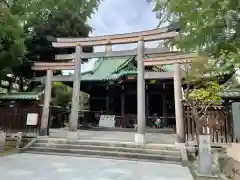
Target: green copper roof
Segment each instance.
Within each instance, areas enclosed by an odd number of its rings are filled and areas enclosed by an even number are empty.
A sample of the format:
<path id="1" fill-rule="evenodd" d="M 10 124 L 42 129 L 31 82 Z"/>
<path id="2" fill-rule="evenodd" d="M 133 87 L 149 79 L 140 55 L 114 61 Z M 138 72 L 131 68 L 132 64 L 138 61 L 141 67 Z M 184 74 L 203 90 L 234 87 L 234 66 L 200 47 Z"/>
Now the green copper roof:
<path id="1" fill-rule="evenodd" d="M 127 65 L 134 57 L 120 57 L 118 58 L 101 58 L 97 60 L 92 71 L 87 71 L 89 72 L 82 73 L 81 79 L 84 81 L 90 81 L 109 80 L 114 80 L 121 76 L 129 73 L 134 73 L 130 71 L 122 71 L 118 73 L 118 71 Z"/>
<path id="2" fill-rule="evenodd" d="M 92 71 L 90 71 L 82 73 L 81 78 L 82 81 L 101 81 L 116 80 L 121 77 L 125 75 L 135 75 L 137 74 L 137 70 L 136 66 L 135 66 L 130 63 L 136 60 L 136 57 L 134 56 L 130 56 L 128 57 L 121 57 L 105 58 L 101 58 L 97 60 Z M 164 66 L 165 70 L 161 67 L 158 67 L 159 71 L 168 71 L 167 70 Z"/>
<path id="3" fill-rule="evenodd" d="M 227 99 L 236 98 L 240 98 L 240 89 L 228 89 L 230 90 L 225 90 L 225 91 L 219 94 L 222 98 L 229 98 Z"/>
<path id="4" fill-rule="evenodd" d="M 36 92 L 15 92 L 17 93 L 12 93 L 0 94 L 0 100 L 39 100 L 42 93 Z"/>

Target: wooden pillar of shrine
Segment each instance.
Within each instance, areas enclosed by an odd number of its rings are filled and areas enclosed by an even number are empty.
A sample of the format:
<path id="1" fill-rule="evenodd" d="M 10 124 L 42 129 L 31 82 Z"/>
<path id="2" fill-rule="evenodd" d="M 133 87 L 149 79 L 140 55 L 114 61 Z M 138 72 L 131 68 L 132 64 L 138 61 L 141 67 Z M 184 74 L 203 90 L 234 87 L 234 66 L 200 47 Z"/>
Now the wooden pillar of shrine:
<path id="1" fill-rule="evenodd" d="M 148 124 L 149 116 L 149 94 L 148 87 L 146 84 L 146 90 L 145 94 L 146 92 L 145 102 L 146 102 L 145 106 L 146 120 L 146 124 Z"/>
<path id="2" fill-rule="evenodd" d="M 41 121 L 40 132 L 40 136 L 47 136 L 48 134 L 48 128 L 49 114 L 50 110 L 51 94 L 52 83 L 53 71 L 51 70 L 47 70 L 47 74 L 45 80 L 45 84 L 44 97 L 44 101 L 42 111 Z"/>
<path id="3" fill-rule="evenodd" d="M 166 93 L 165 89 L 167 88 L 165 86 L 167 85 L 163 84 L 163 89 L 164 91 L 162 95 L 162 107 L 163 117 L 164 125 L 166 125 L 168 120 L 168 119 L 167 116 L 168 118 L 167 111 L 167 104 Z"/>
<path id="4" fill-rule="evenodd" d="M 121 125 L 124 129 L 125 127 L 125 97 L 124 86 L 122 86 L 121 93 Z"/>
<path id="5" fill-rule="evenodd" d="M 183 114 L 182 97 L 182 93 L 181 88 L 182 86 L 181 81 L 182 81 L 180 69 L 180 65 L 179 63 L 175 63 L 173 66 L 174 76 L 174 93 L 175 105 L 175 109 L 176 127 L 176 134 L 177 136 L 176 143 L 184 143 L 185 141 L 184 123 Z"/>
<path id="6" fill-rule="evenodd" d="M 78 46 L 77 44 L 75 53 L 76 53 L 74 68 L 73 82 L 72 101 L 71 111 L 70 116 L 69 122 L 70 126 L 68 137 L 70 139 L 78 139 L 78 114 L 80 106 L 80 92 L 81 74 L 81 60 L 80 56 L 82 52 L 82 48 L 79 44 Z"/>
<path id="7" fill-rule="evenodd" d="M 144 69 L 144 58 L 143 60 L 144 54 L 144 42 L 143 40 L 139 40 L 138 42 L 137 59 L 137 132 L 135 135 L 135 142 L 137 145 L 141 145 L 145 143 L 145 129 L 146 123 L 145 118 L 145 88 Z"/>
<path id="8" fill-rule="evenodd" d="M 110 112 L 110 93 L 109 86 L 107 86 L 106 89 L 106 114 L 109 114 Z"/>

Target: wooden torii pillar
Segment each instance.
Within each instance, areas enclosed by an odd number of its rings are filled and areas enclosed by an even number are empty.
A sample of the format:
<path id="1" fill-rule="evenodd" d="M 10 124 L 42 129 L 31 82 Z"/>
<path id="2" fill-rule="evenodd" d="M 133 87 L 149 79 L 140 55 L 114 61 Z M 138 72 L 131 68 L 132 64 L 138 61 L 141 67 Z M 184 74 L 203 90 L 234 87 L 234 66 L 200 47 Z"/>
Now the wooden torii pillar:
<path id="1" fill-rule="evenodd" d="M 140 38 L 139 42 L 138 40 L 137 55 L 137 97 L 137 123 L 138 127 L 137 128 L 137 132 L 135 135 L 135 140 L 136 144 L 140 145 L 145 143 L 145 130 L 146 126 L 145 105 L 145 86 L 144 71 L 145 73 L 144 64 L 144 42 L 142 38 Z"/>
<path id="2" fill-rule="evenodd" d="M 75 49 L 76 49 L 75 52 L 74 71 L 73 82 L 72 99 L 70 116 L 69 120 L 70 126 L 68 137 L 70 139 L 77 139 L 79 138 L 78 133 L 78 115 L 80 108 L 80 93 L 81 75 L 81 62 L 82 64 L 81 58 L 80 56 L 82 52 L 82 48 L 80 45 L 80 43 L 77 43 Z"/>
<path id="3" fill-rule="evenodd" d="M 40 136 L 47 136 L 48 134 L 48 126 L 50 110 L 51 96 L 52 83 L 53 75 L 53 70 L 68 70 L 73 68 L 73 63 L 61 63 L 63 64 L 55 63 L 48 63 L 40 62 L 38 63 L 34 63 L 34 65 L 32 68 L 32 70 L 36 71 L 40 71 L 47 70 L 46 77 L 45 77 L 41 79 L 41 83 L 44 84 L 44 100 L 43 104 L 42 111 L 40 126 Z"/>
<path id="4" fill-rule="evenodd" d="M 45 81 L 44 99 L 44 101 L 42 111 L 40 131 L 40 136 L 47 136 L 48 134 L 48 129 L 49 123 L 48 125 L 49 119 L 50 106 L 51 98 L 52 81 L 53 72 L 50 68 L 49 70 L 48 68 Z"/>
<path id="5" fill-rule="evenodd" d="M 181 83 L 183 75 L 180 70 L 180 64 L 183 63 L 190 63 L 196 56 L 195 52 L 191 54 L 179 54 L 171 56 L 163 57 L 158 57 L 146 59 L 144 61 L 144 65 L 146 66 L 161 65 L 172 64 L 173 66 L 173 71 L 174 91 L 175 109 L 176 129 L 176 133 L 177 137 L 176 142 L 180 144 L 185 143 L 185 132 L 184 128 L 185 126 L 185 122 L 183 118 L 183 113 L 182 96 L 182 92 L 181 87 L 182 89 L 182 83 Z M 159 77 L 157 72 L 155 78 Z"/>

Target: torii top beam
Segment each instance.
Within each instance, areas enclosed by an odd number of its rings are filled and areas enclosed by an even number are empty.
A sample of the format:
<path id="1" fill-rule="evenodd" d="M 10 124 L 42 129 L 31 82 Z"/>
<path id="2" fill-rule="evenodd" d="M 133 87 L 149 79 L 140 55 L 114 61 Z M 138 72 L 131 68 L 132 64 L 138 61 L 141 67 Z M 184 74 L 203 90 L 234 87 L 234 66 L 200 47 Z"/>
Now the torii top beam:
<path id="1" fill-rule="evenodd" d="M 135 43 L 139 41 L 140 40 L 149 41 L 153 41 L 166 39 L 170 39 L 176 37 L 178 33 L 169 26 L 167 27 L 161 28 L 145 31 L 135 32 L 131 33 L 119 34 L 113 35 L 99 36 L 84 38 L 57 38 L 56 40 L 57 42 L 52 43 L 53 47 L 57 48 L 61 48 L 74 47 L 78 45 L 85 46 L 96 46 L 109 45 L 120 44 Z"/>

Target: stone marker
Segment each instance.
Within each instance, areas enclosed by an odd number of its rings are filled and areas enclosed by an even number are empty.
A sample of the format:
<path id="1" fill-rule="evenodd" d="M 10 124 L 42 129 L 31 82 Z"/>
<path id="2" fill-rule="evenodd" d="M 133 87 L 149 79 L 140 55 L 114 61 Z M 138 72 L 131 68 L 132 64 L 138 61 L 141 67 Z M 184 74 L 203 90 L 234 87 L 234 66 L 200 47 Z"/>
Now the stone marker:
<path id="1" fill-rule="evenodd" d="M 6 136 L 4 132 L 0 130 L 0 153 L 4 151 L 5 140 Z"/>
<path id="2" fill-rule="evenodd" d="M 199 173 L 203 174 L 207 176 L 211 176 L 213 175 L 212 162 L 211 145 L 210 135 L 199 135 L 199 158 L 200 160 Z"/>
<path id="3" fill-rule="evenodd" d="M 235 102 L 233 103 L 232 104 L 232 112 L 233 124 L 234 136 L 235 138 L 239 138 L 240 136 L 240 128 L 238 128 L 240 125 L 239 117 L 240 115 L 240 104 L 239 102 Z"/>

